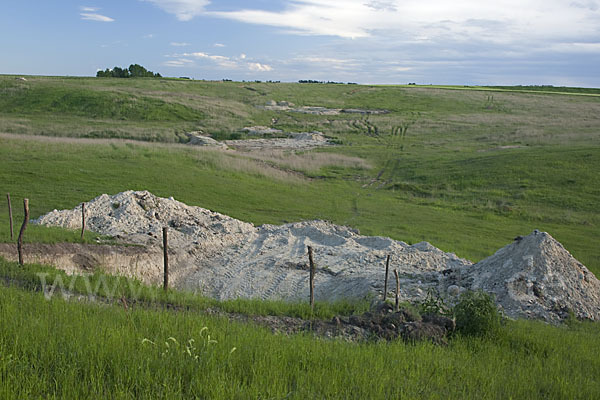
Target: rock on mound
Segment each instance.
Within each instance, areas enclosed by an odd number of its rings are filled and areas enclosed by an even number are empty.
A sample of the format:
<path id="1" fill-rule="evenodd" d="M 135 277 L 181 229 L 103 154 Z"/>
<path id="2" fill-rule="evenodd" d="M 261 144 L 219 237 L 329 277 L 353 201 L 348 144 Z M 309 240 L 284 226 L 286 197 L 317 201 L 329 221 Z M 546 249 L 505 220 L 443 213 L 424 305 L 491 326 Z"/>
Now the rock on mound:
<path id="1" fill-rule="evenodd" d="M 189 139 L 188 145 L 200 146 L 227 149 L 227 146 L 223 143 L 216 140 L 199 132 L 192 132 L 187 135 Z"/>
<path id="2" fill-rule="evenodd" d="M 481 289 L 494 294 L 508 316 L 515 317 L 540 318 L 549 321 L 558 321 L 565 318 L 571 310 L 579 318 L 600 320 L 600 281 L 583 265 L 578 261 L 557 241 L 550 234 L 543 232 L 536 231 L 525 237 L 519 237 L 512 243 L 504 247 L 491 256 L 469 268 L 468 276 L 472 289 Z"/>

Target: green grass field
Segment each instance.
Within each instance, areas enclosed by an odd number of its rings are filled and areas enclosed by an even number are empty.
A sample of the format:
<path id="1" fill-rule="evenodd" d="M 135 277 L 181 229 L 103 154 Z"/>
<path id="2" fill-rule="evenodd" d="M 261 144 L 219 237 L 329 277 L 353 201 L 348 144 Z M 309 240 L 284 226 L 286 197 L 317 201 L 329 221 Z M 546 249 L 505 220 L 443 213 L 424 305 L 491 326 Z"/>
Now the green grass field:
<path id="1" fill-rule="evenodd" d="M 442 249 L 477 262 L 521 235 L 536 229 L 547 231 L 600 277 L 600 188 L 600 98 L 593 89 L 522 87 L 484 88 L 207 82 L 170 79 L 115 79 L 32 77 L 20 82 L 12 76 L 0 76 L 0 187 L 11 196 L 17 232 L 22 218 L 22 198 L 29 198 L 33 218 L 53 209 L 71 208 L 100 194 L 142 189 L 258 224 L 324 219 L 358 228 L 363 235 L 382 235 L 412 243 L 425 240 Z M 262 329 L 195 314 L 74 304 L 17 289 L 1 288 L 0 293 L 0 398 L 56 397 L 179 398 L 596 398 L 600 389 L 596 380 L 600 367 L 594 356 L 598 340 L 598 323 L 555 327 L 527 321 L 509 322 L 499 340 L 454 338 L 448 347 L 380 343 L 355 345 L 318 340 L 303 336 L 273 336 Z M 224 139 L 256 124 L 297 132 L 320 130 L 341 145 L 297 154 L 249 154 L 186 147 L 186 132 L 197 129 Z M 346 114 L 323 116 L 260 109 L 270 100 L 287 100 L 299 105 L 390 110 L 382 115 Z M 306 308 L 275 304 L 244 302 L 221 307 L 250 313 L 306 315 Z M 79 233 L 29 225 L 25 242 L 79 241 Z M 212 302 L 172 292 L 168 300 L 202 309 Z M 0 241 L 9 242 L 6 200 L 0 201 Z M 334 312 L 353 312 L 352 306 L 322 306 L 322 318 Z M 192 338 L 197 341 L 199 358 L 190 357 L 183 347 Z M 181 344 L 178 352 L 162 356 L 170 336 Z M 5 263 L 3 269 L 31 281 L 36 279 Z M 209 333 L 219 344 L 205 342 Z M 93 244 L 94 234 L 85 236 Z"/>

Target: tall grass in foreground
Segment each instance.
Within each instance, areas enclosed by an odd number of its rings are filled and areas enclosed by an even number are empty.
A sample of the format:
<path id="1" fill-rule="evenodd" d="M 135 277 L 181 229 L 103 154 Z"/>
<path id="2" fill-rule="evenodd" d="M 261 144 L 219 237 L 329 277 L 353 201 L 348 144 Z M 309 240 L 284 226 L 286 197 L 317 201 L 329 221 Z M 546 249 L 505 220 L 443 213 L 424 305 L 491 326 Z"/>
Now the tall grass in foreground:
<path id="1" fill-rule="evenodd" d="M 70 303 L 56 297 L 47 302 L 41 294 L 28 293 L 12 288 L 0 288 L 0 399 L 39 398 L 200 398 L 223 399 L 245 398 L 336 399 L 444 398 L 598 398 L 600 394 L 600 361 L 596 355 L 600 340 L 599 324 L 577 324 L 572 327 L 554 327 L 539 323 L 522 321 L 509 323 L 498 340 L 454 338 L 446 348 L 426 343 L 407 345 L 401 342 L 357 344 L 315 339 L 307 335 L 272 335 L 267 329 L 187 312 L 170 312 Z"/>
<path id="2" fill-rule="evenodd" d="M 329 319 L 336 315 L 348 315 L 362 313 L 369 309 L 370 303 L 368 299 L 341 300 L 334 302 L 316 302 L 313 311 L 307 301 L 290 302 L 274 300 L 246 299 L 242 298 L 220 301 L 190 292 L 175 290 L 164 291 L 162 287 L 144 285 L 140 281 L 119 276 L 108 275 L 98 271 L 88 275 L 69 275 L 52 267 L 38 264 L 28 264 L 21 266 L 15 262 L 9 262 L 0 257 L 0 279 L 30 290 L 44 291 L 46 297 L 62 297 L 77 295 L 106 302 L 118 302 L 123 298 L 130 302 L 140 303 L 148 307 L 157 308 L 171 307 L 188 310 L 201 311 L 211 308 L 224 312 L 251 315 L 270 315 L 279 316 L 283 315 L 307 319 L 312 318 Z"/>

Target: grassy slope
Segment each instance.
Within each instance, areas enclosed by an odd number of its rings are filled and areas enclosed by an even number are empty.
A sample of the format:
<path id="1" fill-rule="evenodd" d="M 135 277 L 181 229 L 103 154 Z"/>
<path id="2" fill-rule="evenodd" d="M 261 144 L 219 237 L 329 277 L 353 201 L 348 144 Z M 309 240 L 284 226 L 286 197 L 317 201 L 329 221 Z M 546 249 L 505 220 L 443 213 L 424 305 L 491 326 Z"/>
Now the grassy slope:
<path id="1" fill-rule="evenodd" d="M 597 207 L 600 197 L 600 98 L 567 95 L 497 92 L 420 87 L 209 82 L 166 79 L 29 78 L 25 83 L 6 75 L 0 78 L 0 130 L 24 133 L 75 136 L 125 137 L 172 142 L 186 139 L 182 132 L 193 128 L 226 135 L 249 125 L 270 124 L 273 117 L 279 120 L 272 126 L 290 131 L 320 130 L 339 139 L 344 145 L 326 151 L 362 157 L 374 167 L 370 170 L 331 167 L 308 173 L 314 179 L 309 182 L 264 174 L 258 164 L 228 168 L 231 158 L 189 149 L 140 146 L 129 144 L 88 144 L 0 139 L 0 182 L 4 191 L 12 193 L 16 210 L 22 197 L 30 196 L 34 216 L 55 208 L 72 207 L 99 194 L 132 189 L 147 189 L 161 196 L 169 196 L 256 223 L 278 223 L 301 219 L 322 218 L 360 228 L 362 233 L 385 235 L 410 242 L 426 240 L 441 248 L 474 260 L 487 256 L 516 236 L 537 228 L 549 231 L 596 273 L 600 273 L 600 251 L 595 244 L 600 233 Z M 287 100 L 299 105 L 317 105 L 338 108 L 388 109 L 391 114 L 368 116 L 353 114 L 321 116 L 269 111 L 259 108 L 269 100 Z M 389 135 L 394 127 L 407 127 L 405 137 Z M 6 217 L 5 202 L 1 202 L 0 214 Z M 6 230 L 0 230 L 0 240 L 6 240 Z"/>
<path id="2" fill-rule="evenodd" d="M 588 165 L 576 163 L 583 153 L 597 154 L 598 150 L 582 149 L 567 157 L 567 153 L 559 153 L 562 163 L 570 165 L 581 176 L 570 186 L 577 188 L 570 192 L 563 192 L 565 168 L 543 176 L 549 183 L 538 182 L 538 177 L 530 178 L 530 188 L 521 188 L 525 181 L 518 183 L 510 172 L 504 176 L 492 172 L 510 153 L 492 154 L 489 158 L 478 154 L 479 159 L 463 161 L 468 165 L 491 165 L 487 172 L 479 168 L 463 168 L 457 160 L 432 163 L 429 170 L 420 169 L 421 176 L 411 179 L 416 183 L 398 183 L 383 189 L 363 186 L 364 180 L 348 178 L 349 171 L 325 171 L 327 178 L 304 182 L 274 180 L 260 175 L 214 168 L 205 152 L 178 148 L 153 148 L 146 145 L 118 144 L 73 144 L 14 139 L 0 139 L 0 157 L 7 161 L 0 174 L 4 190 L 11 193 L 16 222 L 21 218 L 20 198 L 29 197 L 32 215 L 37 216 L 54 208 L 71 208 L 102 193 L 114 193 L 130 189 L 147 189 L 160 196 L 172 196 L 189 204 L 198 205 L 256 223 L 278 223 L 303 219 L 321 218 L 356 227 L 364 234 L 387 235 L 410 242 L 427 240 L 444 249 L 475 260 L 488 256 L 518 234 L 527 233 L 536 228 L 548 230 L 597 274 L 600 254 L 594 243 L 598 235 L 597 215 L 593 209 L 596 188 L 585 184 L 598 178 L 589 173 Z M 447 183 L 461 168 L 468 190 Z M 1 202 L 0 214 L 6 228 L 6 204 Z M 31 240 L 38 240 L 41 236 L 34 236 L 39 229 L 32 226 L 28 234 Z M 0 240 L 8 240 L 8 231 L 5 227 L 0 234 Z M 532 158 L 530 154 L 521 161 L 526 165 Z M 513 199 L 512 191 L 526 194 Z M 512 160 L 520 159 L 517 148 Z M 558 192 L 555 199 L 551 188 L 556 188 Z M 77 234 L 70 234 L 71 241 L 77 239 Z M 593 156 L 592 161 L 598 164 L 598 156 Z M 403 173 L 409 174 L 408 165 Z"/>

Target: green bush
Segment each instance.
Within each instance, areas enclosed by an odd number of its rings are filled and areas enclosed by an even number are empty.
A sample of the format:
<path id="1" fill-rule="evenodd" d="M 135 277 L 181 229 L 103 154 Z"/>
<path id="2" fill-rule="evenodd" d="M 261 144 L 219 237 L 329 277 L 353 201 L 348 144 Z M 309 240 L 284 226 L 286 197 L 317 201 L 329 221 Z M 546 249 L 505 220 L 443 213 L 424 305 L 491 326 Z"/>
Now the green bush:
<path id="1" fill-rule="evenodd" d="M 443 299 L 438 296 L 433 290 L 429 289 L 426 297 L 423 301 L 418 304 L 419 312 L 421 314 L 430 314 L 437 315 L 452 316 L 452 311 L 446 304 Z"/>
<path id="2" fill-rule="evenodd" d="M 495 304 L 493 296 L 481 290 L 476 291 L 467 291 L 461 294 L 459 301 L 454 308 L 454 313 L 456 320 L 456 327 L 458 332 L 468 336 L 494 336 L 498 334 L 501 324 L 501 316 Z"/>

